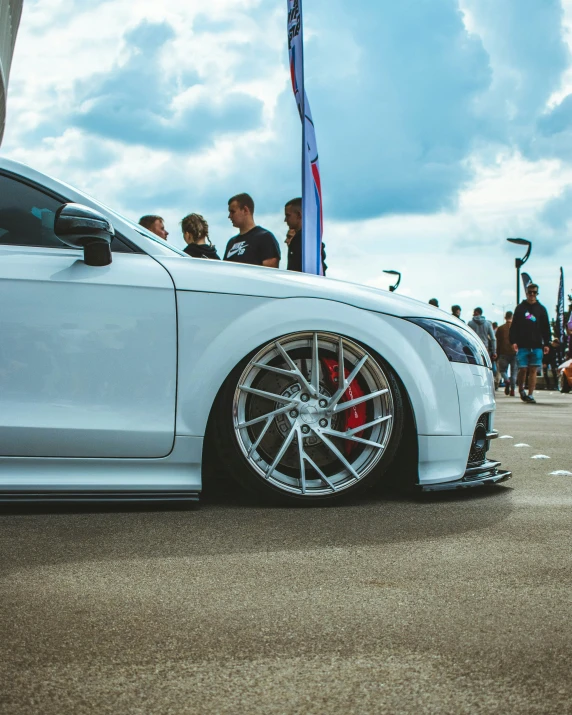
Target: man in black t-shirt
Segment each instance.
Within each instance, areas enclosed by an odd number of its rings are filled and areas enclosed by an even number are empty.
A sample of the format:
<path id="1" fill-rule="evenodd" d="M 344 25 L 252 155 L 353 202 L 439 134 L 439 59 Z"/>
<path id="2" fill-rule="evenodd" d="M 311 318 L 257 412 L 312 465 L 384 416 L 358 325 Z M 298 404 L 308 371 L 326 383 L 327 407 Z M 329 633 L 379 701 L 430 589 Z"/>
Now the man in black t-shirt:
<path id="1" fill-rule="evenodd" d="M 548 354 L 551 335 L 549 319 L 546 309 L 537 299 L 539 289 L 537 284 L 531 283 L 526 287 L 526 300 L 522 301 L 515 309 L 509 333 L 509 339 L 517 353 L 517 359 L 518 371 L 517 378 L 520 397 L 524 402 L 535 403 L 533 393 L 536 385 L 537 369 L 541 366 L 543 355 Z M 525 389 L 527 382 L 529 391 L 527 396 Z"/>
<path id="2" fill-rule="evenodd" d="M 255 224 L 253 216 L 254 212 L 254 201 L 246 192 L 232 197 L 228 202 L 229 210 L 229 217 L 234 227 L 239 229 L 239 234 L 228 241 L 223 260 L 246 264 L 278 268 L 280 259 L 280 250 L 277 240 L 271 232 Z"/>

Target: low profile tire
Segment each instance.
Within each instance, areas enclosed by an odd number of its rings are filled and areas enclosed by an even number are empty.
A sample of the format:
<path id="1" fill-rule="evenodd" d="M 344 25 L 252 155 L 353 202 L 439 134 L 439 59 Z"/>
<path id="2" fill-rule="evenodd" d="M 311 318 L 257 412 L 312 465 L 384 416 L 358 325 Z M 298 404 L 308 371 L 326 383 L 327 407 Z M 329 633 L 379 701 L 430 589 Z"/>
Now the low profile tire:
<path id="1" fill-rule="evenodd" d="M 394 456 L 402 434 L 404 409 L 400 385 L 388 365 L 361 345 L 342 336 L 323 332 L 298 332 L 268 343 L 234 369 L 221 389 L 213 413 L 214 444 L 229 474 L 247 489 L 268 501 L 285 503 L 312 504 L 336 501 L 355 494 L 379 481 Z"/>

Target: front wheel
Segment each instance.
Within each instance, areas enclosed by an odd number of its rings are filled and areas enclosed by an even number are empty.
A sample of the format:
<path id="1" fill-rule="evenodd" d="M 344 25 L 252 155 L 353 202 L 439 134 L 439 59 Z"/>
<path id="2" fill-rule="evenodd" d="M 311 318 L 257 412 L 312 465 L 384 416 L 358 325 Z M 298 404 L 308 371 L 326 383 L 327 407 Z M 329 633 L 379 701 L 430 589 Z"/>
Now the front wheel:
<path id="1" fill-rule="evenodd" d="M 264 497 L 279 501 L 315 503 L 335 500 L 365 488 L 379 479 L 392 459 L 400 439 L 403 423 L 403 404 L 400 387 L 390 368 L 360 345 L 342 336 L 323 332 L 297 332 L 270 342 L 234 370 L 221 390 L 214 414 L 219 452 L 229 471 L 242 485 Z"/>

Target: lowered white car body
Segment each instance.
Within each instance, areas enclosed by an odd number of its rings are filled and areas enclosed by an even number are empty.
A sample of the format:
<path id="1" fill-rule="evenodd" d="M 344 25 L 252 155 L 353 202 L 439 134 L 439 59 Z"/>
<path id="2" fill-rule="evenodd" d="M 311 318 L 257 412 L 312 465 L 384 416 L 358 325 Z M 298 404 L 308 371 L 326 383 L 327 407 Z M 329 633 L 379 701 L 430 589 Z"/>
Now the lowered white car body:
<path id="1" fill-rule="evenodd" d="M 452 488 L 501 481 L 511 475 L 485 457 L 489 442 L 493 437 L 494 389 L 489 360 L 477 338 L 461 322 L 428 305 L 384 291 L 320 277 L 189 257 L 82 193 L 19 163 L 1 160 L 0 171 L 0 498 L 196 498 L 202 489 L 202 458 L 218 458 L 240 481 L 267 497 L 316 502 L 341 497 L 384 476 L 412 480 L 425 489 Z M 78 239 L 82 226 L 99 226 L 89 240 Z"/>

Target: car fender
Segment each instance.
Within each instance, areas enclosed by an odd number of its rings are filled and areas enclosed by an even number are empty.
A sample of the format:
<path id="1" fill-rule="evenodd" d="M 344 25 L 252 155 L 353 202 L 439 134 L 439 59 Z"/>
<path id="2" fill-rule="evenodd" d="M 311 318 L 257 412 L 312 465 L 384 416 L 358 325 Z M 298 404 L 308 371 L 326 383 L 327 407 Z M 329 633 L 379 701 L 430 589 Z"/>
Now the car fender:
<path id="1" fill-rule="evenodd" d="M 274 299 L 259 297 L 185 291 L 178 291 L 179 352 L 176 433 L 183 435 L 204 436 L 209 415 L 218 391 L 232 370 L 249 354 L 269 341 L 294 332 L 313 330 L 336 333 L 362 343 L 383 357 L 402 381 L 411 403 L 419 435 L 460 435 L 459 403 L 455 378 L 449 361 L 438 344 L 426 331 L 405 320 L 360 309 L 330 300 L 307 298 Z"/>

